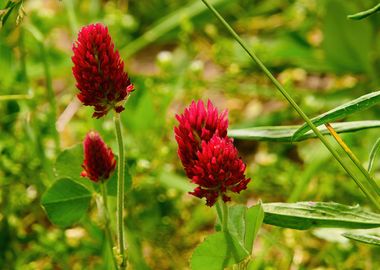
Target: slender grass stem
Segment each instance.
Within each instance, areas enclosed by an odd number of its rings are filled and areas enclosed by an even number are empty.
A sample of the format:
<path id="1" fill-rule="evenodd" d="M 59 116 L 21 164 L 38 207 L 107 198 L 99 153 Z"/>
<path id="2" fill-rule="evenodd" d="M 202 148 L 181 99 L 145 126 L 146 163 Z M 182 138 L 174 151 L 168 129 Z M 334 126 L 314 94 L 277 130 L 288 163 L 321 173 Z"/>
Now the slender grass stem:
<path id="1" fill-rule="evenodd" d="M 126 269 L 127 264 L 125 248 L 124 241 L 124 224 L 123 220 L 124 204 L 124 183 L 125 179 L 124 174 L 124 167 L 125 163 L 124 152 L 124 145 L 122 136 L 120 116 L 119 113 L 115 113 L 114 120 L 116 132 L 118 147 L 119 151 L 118 164 L 118 171 L 117 194 L 117 230 L 118 244 L 121 260 L 120 269 Z"/>
<path id="2" fill-rule="evenodd" d="M 346 153 L 352 161 L 359 169 L 366 178 L 368 181 L 369 186 L 368 188 L 375 194 L 370 194 L 376 198 L 376 196 L 380 198 L 380 189 L 369 173 L 362 165 L 359 160 L 339 135 L 329 123 L 328 123 L 324 125 L 326 126 L 326 127 L 329 131 L 336 141 L 342 148 Z M 376 199 L 377 206 L 380 210 L 380 202 Z"/>
<path id="3" fill-rule="evenodd" d="M 56 120 L 57 106 L 56 99 L 52 84 L 52 80 L 47 52 L 45 47 L 43 35 L 34 25 L 30 24 L 25 26 L 25 29 L 30 32 L 37 42 L 40 50 L 46 83 L 47 95 L 47 100 L 49 104 L 50 108 L 49 125 L 54 138 L 55 146 L 55 150 L 57 153 L 60 149 L 59 136 L 58 132 L 56 128 Z"/>
<path id="4" fill-rule="evenodd" d="M 370 180 L 366 177 L 367 183 L 363 183 L 363 180 L 355 177 L 355 176 L 349 167 L 346 163 L 334 148 L 318 129 L 312 122 L 311 120 L 303 111 L 278 81 L 266 67 L 256 55 L 253 51 L 249 49 L 245 43 L 232 28 L 224 19 L 213 6 L 209 4 L 207 0 L 201 0 L 209 9 L 219 20 L 228 31 L 247 53 L 251 58 L 260 68 L 265 74 L 269 78 L 279 91 L 296 111 L 301 117 L 309 126 L 330 152 L 333 156 L 353 179 L 356 183 L 362 190 L 370 201 L 380 210 L 380 196 L 376 196 L 376 193 L 367 186 L 371 184 Z"/>
<path id="5" fill-rule="evenodd" d="M 100 186 L 102 196 L 103 204 L 103 211 L 105 227 L 105 232 L 107 240 L 109 245 L 112 258 L 115 268 L 116 270 L 117 268 L 117 263 L 116 259 L 114 255 L 113 248 L 115 245 L 111 231 L 110 226 L 110 222 L 108 206 L 107 197 L 107 187 L 105 183 L 103 181 Z"/>
<path id="6" fill-rule="evenodd" d="M 59 152 L 60 148 L 60 143 L 59 136 L 58 132 L 56 128 L 57 110 L 57 106 L 56 99 L 52 84 L 52 80 L 49 63 L 48 58 L 48 57 L 45 46 L 43 42 L 39 42 L 40 50 L 42 58 L 43 65 L 45 78 L 46 82 L 47 96 L 48 102 L 50 105 L 50 114 L 49 121 L 50 129 L 53 135 L 55 145 L 55 149 L 56 153 Z"/>
<path id="7" fill-rule="evenodd" d="M 0 96 L 0 101 L 19 100 L 25 100 L 32 99 L 32 96 L 28 94 L 17 94 L 15 95 L 4 95 Z"/>

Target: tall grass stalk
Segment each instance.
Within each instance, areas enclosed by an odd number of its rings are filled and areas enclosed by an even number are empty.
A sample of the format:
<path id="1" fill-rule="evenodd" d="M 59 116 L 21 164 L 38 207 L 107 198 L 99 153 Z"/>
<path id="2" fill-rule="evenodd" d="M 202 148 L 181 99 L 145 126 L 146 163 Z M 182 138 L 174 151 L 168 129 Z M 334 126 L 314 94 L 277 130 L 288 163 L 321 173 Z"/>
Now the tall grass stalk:
<path id="1" fill-rule="evenodd" d="M 222 24 L 247 53 L 251 58 L 260 68 L 276 87 L 279 91 L 296 111 L 301 117 L 309 126 L 330 152 L 333 156 L 353 179 L 355 182 L 365 194 L 370 201 L 380 210 L 380 189 L 372 179 L 367 177 L 367 176 L 356 163 L 354 163 L 357 168 L 364 174 L 364 178 L 357 177 L 353 172 L 348 164 L 343 159 L 329 142 L 312 122 L 310 118 L 307 116 L 290 95 L 279 82 L 266 67 L 256 55 L 252 50 L 250 50 L 243 40 L 239 36 L 212 5 L 211 6 L 207 0 L 201 0 L 208 8 L 218 19 Z"/>

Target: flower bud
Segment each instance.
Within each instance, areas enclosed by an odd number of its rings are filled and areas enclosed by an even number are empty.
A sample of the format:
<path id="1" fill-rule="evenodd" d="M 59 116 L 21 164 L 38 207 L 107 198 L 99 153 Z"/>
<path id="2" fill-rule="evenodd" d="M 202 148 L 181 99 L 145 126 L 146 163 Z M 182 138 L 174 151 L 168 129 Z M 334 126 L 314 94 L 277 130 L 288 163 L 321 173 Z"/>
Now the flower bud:
<path id="1" fill-rule="evenodd" d="M 84 154 L 84 161 L 82 165 L 83 169 L 84 169 L 81 174 L 82 177 L 87 177 L 91 180 L 95 182 L 104 181 L 108 179 L 112 174 L 115 169 L 116 165 L 116 161 L 113 153 L 111 148 L 106 145 L 100 136 L 97 132 L 91 131 L 86 136 L 83 142 Z"/>

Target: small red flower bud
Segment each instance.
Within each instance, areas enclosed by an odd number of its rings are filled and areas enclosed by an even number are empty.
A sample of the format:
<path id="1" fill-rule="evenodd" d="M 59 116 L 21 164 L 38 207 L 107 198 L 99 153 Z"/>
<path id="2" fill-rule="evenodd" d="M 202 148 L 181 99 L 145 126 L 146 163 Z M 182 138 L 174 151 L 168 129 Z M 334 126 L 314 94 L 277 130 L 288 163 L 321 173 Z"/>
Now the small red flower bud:
<path id="1" fill-rule="evenodd" d="M 82 177 L 87 177 L 95 182 L 104 181 L 108 179 L 111 175 L 115 169 L 116 165 L 116 161 L 113 153 L 111 148 L 106 145 L 98 133 L 91 131 L 86 136 L 83 142 L 84 154 L 84 161 L 82 165 L 83 169 L 84 169 L 81 174 Z"/>
<path id="2" fill-rule="evenodd" d="M 250 179 L 245 177 L 245 173 L 246 166 L 238 155 L 238 151 L 233 144 L 233 140 L 227 136 L 228 121 L 226 110 L 219 115 L 217 110 L 209 100 L 206 109 L 202 101 L 194 102 L 183 112 L 185 113 L 176 116 L 180 126 L 174 128 L 176 138 L 178 145 L 178 154 L 184 167 L 186 173 L 193 183 L 198 185 L 191 194 L 197 197 L 206 199 L 208 206 L 213 206 L 220 195 L 224 202 L 230 201 L 230 197 L 226 195 L 227 191 L 238 193 L 242 190 L 246 189 Z"/>
<path id="3" fill-rule="evenodd" d="M 99 118 L 107 114 L 109 110 L 113 109 L 118 113 L 124 110 L 123 102 L 134 89 L 126 72 L 124 72 L 124 62 L 120 57 L 118 51 L 114 49 L 114 45 L 112 41 L 107 28 L 103 25 L 98 23 L 89 25 L 82 28 L 78 35 L 78 39 L 73 45 L 73 53 L 72 60 L 74 64 L 72 70 L 77 82 L 76 86 L 81 92 L 76 96 L 85 106 L 94 106 L 95 111 L 93 117 Z"/>

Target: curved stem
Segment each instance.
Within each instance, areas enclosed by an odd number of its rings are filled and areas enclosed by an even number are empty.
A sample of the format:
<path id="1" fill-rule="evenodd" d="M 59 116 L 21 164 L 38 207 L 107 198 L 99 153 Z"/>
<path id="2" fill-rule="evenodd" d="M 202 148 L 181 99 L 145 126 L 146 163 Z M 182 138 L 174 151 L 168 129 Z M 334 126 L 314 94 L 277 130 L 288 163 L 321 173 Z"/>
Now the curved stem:
<path id="1" fill-rule="evenodd" d="M 375 159 L 376 156 L 378 151 L 380 148 L 380 138 L 378 138 L 372 148 L 370 154 L 369 158 L 368 171 L 370 174 L 372 171 Z"/>
<path id="2" fill-rule="evenodd" d="M 365 180 L 356 177 L 350 168 L 330 143 L 322 134 L 307 115 L 303 111 L 293 99 L 290 95 L 277 80 L 261 61 L 254 52 L 250 50 L 244 42 L 232 28 L 224 19 L 213 6 L 209 4 L 207 0 L 201 0 L 209 9 L 219 20 L 252 59 L 272 82 L 280 92 L 301 117 L 309 126 L 330 152 L 333 156 L 353 179 L 356 183 L 361 189 L 370 201 L 380 210 L 380 194 L 376 194 L 370 187 L 372 183 L 370 179 L 367 178 L 366 174 L 364 174 Z M 360 166 L 358 169 L 360 170 Z"/>
<path id="3" fill-rule="evenodd" d="M 118 172 L 117 195 L 117 227 L 118 245 L 121 258 L 121 262 L 120 269 L 126 269 L 127 263 L 126 259 L 126 255 L 124 241 L 124 224 L 123 220 L 124 202 L 124 167 L 125 163 L 124 150 L 124 146 L 122 136 L 120 116 L 118 113 L 115 113 L 114 120 L 119 151 L 118 164 Z"/>
<path id="4" fill-rule="evenodd" d="M 116 270 L 117 268 L 117 264 L 116 259 L 114 255 L 113 248 L 115 246 L 110 227 L 110 222 L 108 206 L 107 197 L 107 187 L 105 183 L 103 181 L 100 186 L 102 196 L 103 204 L 103 210 L 105 226 L 105 232 L 107 240 L 109 244 L 111 255 Z"/>

